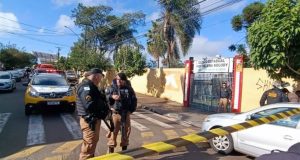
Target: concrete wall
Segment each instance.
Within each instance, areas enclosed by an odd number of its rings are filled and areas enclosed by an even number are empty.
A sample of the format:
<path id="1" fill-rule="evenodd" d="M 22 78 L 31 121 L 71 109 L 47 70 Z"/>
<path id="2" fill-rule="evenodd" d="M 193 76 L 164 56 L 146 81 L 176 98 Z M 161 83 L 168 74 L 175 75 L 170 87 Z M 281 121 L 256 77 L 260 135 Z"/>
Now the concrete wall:
<path id="1" fill-rule="evenodd" d="M 140 76 L 136 76 L 131 79 L 131 83 L 133 87 L 136 92 L 144 94 L 151 95 L 155 97 L 166 98 L 176 102 L 183 103 L 183 92 L 184 72 L 184 68 L 173 69 L 160 68 L 162 69 L 148 69 L 146 73 L 144 75 Z"/>
<path id="2" fill-rule="evenodd" d="M 251 110 L 255 108 L 259 107 L 259 102 L 263 92 L 271 88 L 272 88 L 272 83 L 274 80 L 269 78 L 267 72 L 264 70 L 255 70 L 252 68 L 244 68 L 243 73 L 242 97 L 241 110 L 243 112 Z M 294 90 L 299 90 L 300 88 L 300 83 L 291 79 L 283 79 L 283 81 L 288 82 L 293 86 Z"/>

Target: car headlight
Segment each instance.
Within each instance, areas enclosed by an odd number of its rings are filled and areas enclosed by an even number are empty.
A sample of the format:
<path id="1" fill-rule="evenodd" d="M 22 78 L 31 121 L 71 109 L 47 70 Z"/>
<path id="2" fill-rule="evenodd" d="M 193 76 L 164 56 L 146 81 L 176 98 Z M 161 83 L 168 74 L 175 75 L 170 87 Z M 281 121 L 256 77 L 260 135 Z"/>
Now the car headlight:
<path id="1" fill-rule="evenodd" d="M 29 94 L 31 97 L 38 97 L 39 95 L 39 94 L 35 89 L 31 88 L 30 87 Z"/>

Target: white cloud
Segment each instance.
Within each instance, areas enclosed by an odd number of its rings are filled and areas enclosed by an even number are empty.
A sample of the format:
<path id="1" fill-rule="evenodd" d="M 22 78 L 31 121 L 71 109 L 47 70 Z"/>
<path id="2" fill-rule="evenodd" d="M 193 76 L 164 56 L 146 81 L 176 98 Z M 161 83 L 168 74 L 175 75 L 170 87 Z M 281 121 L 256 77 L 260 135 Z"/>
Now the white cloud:
<path id="1" fill-rule="evenodd" d="M 38 33 L 44 33 L 45 30 L 46 29 L 42 28 L 38 30 Z"/>
<path id="2" fill-rule="evenodd" d="M 10 13 L 0 12 L 0 17 L 4 17 L 5 18 L 0 18 L 0 36 L 1 36 L 8 34 L 4 32 L 9 32 L 14 33 L 23 32 L 16 16 L 12 13 Z"/>
<path id="3" fill-rule="evenodd" d="M 101 5 L 107 5 L 109 1 L 110 0 L 78 0 L 78 3 L 81 3 L 86 6 L 90 6 Z"/>
<path id="4" fill-rule="evenodd" d="M 74 28 L 75 26 L 74 21 L 75 20 L 70 17 L 65 15 L 60 15 L 60 16 L 57 22 L 56 23 L 55 29 L 59 32 L 64 32 L 68 29 L 64 26 L 66 26 L 70 28 Z"/>
<path id="5" fill-rule="evenodd" d="M 153 21 L 159 18 L 160 18 L 160 12 L 154 12 L 146 18 L 146 21 Z"/>
<path id="6" fill-rule="evenodd" d="M 188 57 L 194 57 L 194 59 L 199 59 L 205 57 L 214 57 L 217 55 L 223 55 L 222 52 L 223 51 L 227 49 L 230 44 L 231 43 L 227 40 L 217 41 L 209 41 L 209 39 L 205 37 L 201 36 L 198 36 L 194 38 L 192 46 L 190 49 L 188 55 L 183 59 L 188 59 Z"/>
<path id="7" fill-rule="evenodd" d="M 68 5 L 76 4 L 77 3 L 81 3 L 86 6 L 90 6 L 101 5 L 99 4 L 103 5 L 107 5 L 110 0 L 52 0 L 52 4 L 53 2 L 56 6 L 60 7 Z"/>
<path id="8" fill-rule="evenodd" d="M 57 6 L 62 7 L 60 6 L 70 5 L 74 3 L 76 3 L 77 0 L 52 0 L 52 4 L 53 3 Z"/>

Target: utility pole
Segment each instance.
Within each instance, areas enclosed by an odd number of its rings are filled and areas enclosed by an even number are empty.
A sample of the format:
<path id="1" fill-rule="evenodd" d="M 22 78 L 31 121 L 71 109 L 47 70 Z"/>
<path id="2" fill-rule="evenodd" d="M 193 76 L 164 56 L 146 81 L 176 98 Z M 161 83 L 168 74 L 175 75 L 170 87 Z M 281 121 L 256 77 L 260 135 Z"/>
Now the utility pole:
<path id="1" fill-rule="evenodd" d="M 59 61 L 60 57 L 60 52 L 61 48 L 59 47 L 55 47 L 58 49 L 57 54 L 57 63 Z"/>

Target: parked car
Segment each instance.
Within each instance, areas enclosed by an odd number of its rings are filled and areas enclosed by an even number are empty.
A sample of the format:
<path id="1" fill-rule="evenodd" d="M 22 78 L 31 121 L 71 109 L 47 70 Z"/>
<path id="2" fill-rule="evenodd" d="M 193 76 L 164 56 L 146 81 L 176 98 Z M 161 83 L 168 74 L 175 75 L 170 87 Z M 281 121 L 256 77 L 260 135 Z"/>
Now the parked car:
<path id="1" fill-rule="evenodd" d="M 22 75 L 19 71 L 15 70 L 8 70 L 8 72 L 10 72 L 13 76 L 13 78 L 17 81 L 15 82 L 20 82 L 22 78 Z"/>
<path id="2" fill-rule="evenodd" d="M 269 153 L 273 150 L 287 151 L 289 147 L 298 142 L 300 142 L 300 115 L 295 115 L 286 119 L 282 119 L 275 122 L 269 124 L 265 124 L 237 132 L 229 134 L 230 135 L 216 137 L 208 141 L 212 148 L 219 153 L 228 154 L 235 150 L 242 153 L 252 156 L 257 157 L 263 154 Z M 228 126 L 239 123 L 245 122 L 246 120 L 250 120 L 268 116 L 277 113 L 290 110 L 296 108 L 300 107 L 300 103 L 279 103 L 260 107 L 248 112 L 238 114 L 232 113 L 226 113 L 209 115 L 204 121 L 202 127 L 202 131 L 207 131 L 211 129 Z"/>
<path id="3" fill-rule="evenodd" d="M 10 72 L 0 72 L 0 90 L 4 90 L 13 91 L 15 88 L 16 90 L 16 82 L 15 80 Z"/>
<path id="4" fill-rule="evenodd" d="M 59 107 L 57 108 L 66 107 L 67 111 L 74 112 L 75 110 L 75 102 L 76 98 L 74 89 L 70 86 L 68 84 L 65 78 L 62 76 L 58 74 L 48 73 L 36 73 L 32 78 L 32 79 L 29 83 L 25 93 L 25 113 L 26 115 L 30 115 L 33 110 L 38 109 L 54 108 Z"/>
<path id="5" fill-rule="evenodd" d="M 69 70 L 65 72 L 65 75 L 68 82 L 73 83 L 77 83 L 78 81 L 78 77 L 76 73 L 74 72 L 76 71 L 70 70 Z"/>

